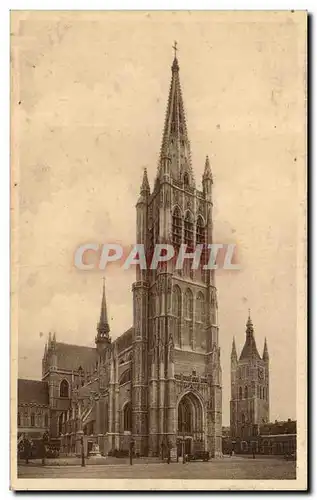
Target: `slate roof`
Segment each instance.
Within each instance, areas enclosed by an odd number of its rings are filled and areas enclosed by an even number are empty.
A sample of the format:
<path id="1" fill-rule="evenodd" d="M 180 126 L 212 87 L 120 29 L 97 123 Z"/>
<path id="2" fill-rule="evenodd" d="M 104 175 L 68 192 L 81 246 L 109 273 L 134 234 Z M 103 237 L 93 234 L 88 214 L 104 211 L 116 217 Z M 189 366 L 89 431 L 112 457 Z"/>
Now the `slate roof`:
<path id="1" fill-rule="evenodd" d="M 49 405 L 49 395 L 48 386 L 47 382 L 40 381 L 36 380 L 22 379 L 18 379 L 18 403 L 36 403 L 42 405 Z"/>
<path id="2" fill-rule="evenodd" d="M 251 336 L 247 337 L 243 348 L 240 356 L 240 360 L 254 358 L 258 359 L 262 359 L 261 358 L 257 349 L 256 343 L 254 338 L 255 337 Z"/>
<path id="3" fill-rule="evenodd" d="M 72 370 L 77 371 L 80 366 L 84 369 L 93 367 L 97 360 L 97 352 L 95 347 L 90 347 L 68 344 L 60 342 L 56 342 L 57 365 L 58 369 Z"/>

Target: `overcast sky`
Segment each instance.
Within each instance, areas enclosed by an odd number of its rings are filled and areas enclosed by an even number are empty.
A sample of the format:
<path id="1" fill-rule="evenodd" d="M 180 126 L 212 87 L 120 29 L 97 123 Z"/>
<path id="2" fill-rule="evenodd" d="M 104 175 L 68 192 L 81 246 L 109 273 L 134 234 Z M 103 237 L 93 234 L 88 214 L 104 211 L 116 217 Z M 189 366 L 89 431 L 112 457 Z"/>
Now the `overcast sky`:
<path id="1" fill-rule="evenodd" d="M 303 23 L 300 14 L 244 13 L 63 13 L 20 13 L 20 22 L 12 26 L 13 66 L 19 89 L 19 111 L 14 125 L 19 144 L 19 216 L 19 377 L 40 378 L 42 354 L 47 333 L 54 330 L 59 341 L 93 346 L 100 307 L 102 284 L 102 273 L 76 270 L 73 264 L 74 250 L 85 242 L 135 244 L 135 210 L 143 169 L 147 166 L 151 188 L 155 175 L 170 82 L 174 40 L 178 40 L 180 72 L 196 181 L 199 189 L 206 153 L 210 156 L 214 179 L 214 210 L 215 242 L 237 243 L 242 270 L 218 272 L 220 339 L 223 379 L 223 424 L 229 424 L 230 374 L 230 353 L 233 334 L 240 354 L 245 338 L 245 325 L 250 307 L 258 349 L 261 355 L 266 335 L 270 357 L 271 420 L 296 418 L 296 268 L 299 209 L 298 180 L 305 166 Z M 106 271 L 107 298 L 112 338 L 116 337 L 132 325 L 132 285 L 135 273 L 113 266 Z"/>

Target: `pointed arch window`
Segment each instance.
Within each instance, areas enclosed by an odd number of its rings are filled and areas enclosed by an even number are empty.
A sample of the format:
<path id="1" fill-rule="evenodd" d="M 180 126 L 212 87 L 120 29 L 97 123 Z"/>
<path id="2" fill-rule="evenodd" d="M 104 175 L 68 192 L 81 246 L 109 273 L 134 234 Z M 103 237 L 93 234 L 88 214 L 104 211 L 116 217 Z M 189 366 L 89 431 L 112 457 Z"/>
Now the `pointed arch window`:
<path id="1" fill-rule="evenodd" d="M 204 296 L 202 292 L 199 292 L 197 296 L 196 303 L 196 317 L 198 322 L 203 323 L 205 322 L 205 301 Z"/>
<path id="2" fill-rule="evenodd" d="M 69 385 L 68 381 L 64 379 L 61 383 L 60 386 L 60 397 L 67 398 L 69 398 Z"/>
<path id="3" fill-rule="evenodd" d="M 21 426 L 21 417 L 19 412 L 17 415 L 17 425 L 20 426 Z"/>
<path id="4" fill-rule="evenodd" d="M 244 393 L 244 398 L 247 399 L 248 397 L 248 388 L 249 387 L 245 386 Z"/>
<path id="5" fill-rule="evenodd" d="M 197 218 L 196 233 L 196 243 L 199 244 L 204 244 L 205 242 L 205 225 L 202 216 L 199 215 L 198 220 Z"/>
<path id="6" fill-rule="evenodd" d="M 191 290 L 187 289 L 185 293 L 184 300 L 184 344 L 190 346 L 193 350 L 193 295 Z"/>
<path id="7" fill-rule="evenodd" d="M 31 427 L 35 427 L 35 414 L 33 413 L 31 413 Z"/>
<path id="8" fill-rule="evenodd" d="M 172 234 L 173 244 L 178 247 L 180 246 L 182 239 L 182 219 L 180 209 L 177 207 L 174 208 L 172 219 Z"/>
<path id="9" fill-rule="evenodd" d="M 181 292 L 180 288 L 176 285 L 173 287 L 172 300 L 172 308 L 173 314 L 175 317 L 175 340 L 180 346 L 181 344 Z"/>
<path id="10" fill-rule="evenodd" d="M 185 217 L 184 230 L 184 241 L 187 246 L 191 249 L 193 248 L 194 244 L 194 227 L 193 220 L 192 216 L 190 212 L 187 212 Z"/>
<path id="11" fill-rule="evenodd" d="M 128 431 L 131 432 L 132 430 L 132 411 L 131 402 L 130 402 L 126 404 L 124 408 L 124 416 L 123 414 L 124 420 L 124 431 Z"/>
<path id="12" fill-rule="evenodd" d="M 190 289 L 187 289 L 185 294 L 184 309 L 184 315 L 185 319 L 190 320 L 192 319 L 193 315 L 193 297 L 192 293 Z"/>
<path id="13" fill-rule="evenodd" d="M 239 387 L 239 398 L 241 401 L 242 397 L 242 387 Z"/>

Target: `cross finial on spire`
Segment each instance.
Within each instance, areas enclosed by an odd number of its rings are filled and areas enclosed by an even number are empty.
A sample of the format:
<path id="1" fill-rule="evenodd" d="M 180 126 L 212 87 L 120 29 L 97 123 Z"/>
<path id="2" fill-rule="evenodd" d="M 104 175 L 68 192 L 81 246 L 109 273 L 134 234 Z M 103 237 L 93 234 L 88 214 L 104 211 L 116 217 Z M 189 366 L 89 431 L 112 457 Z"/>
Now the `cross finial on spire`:
<path id="1" fill-rule="evenodd" d="M 177 41 L 174 41 L 174 44 L 172 48 L 174 49 L 174 56 L 176 59 L 177 55 L 175 54 L 177 54 L 177 50 L 179 50 L 177 47 Z"/>

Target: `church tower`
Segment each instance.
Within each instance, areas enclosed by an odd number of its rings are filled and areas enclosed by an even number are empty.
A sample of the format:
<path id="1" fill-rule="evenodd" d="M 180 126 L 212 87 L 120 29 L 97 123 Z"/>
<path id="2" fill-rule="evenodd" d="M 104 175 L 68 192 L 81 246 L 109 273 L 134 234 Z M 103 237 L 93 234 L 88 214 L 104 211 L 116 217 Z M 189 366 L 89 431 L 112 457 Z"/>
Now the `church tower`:
<path id="1" fill-rule="evenodd" d="M 233 439 L 243 440 L 247 441 L 257 434 L 258 426 L 269 421 L 269 357 L 266 338 L 265 340 L 262 358 L 259 354 L 254 336 L 254 330 L 252 321 L 249 312 L 249 316 L 246 325 L 246 336 L 245 343 L 238 359 L 234 338 L 233 340 L 231 356 L 231 388 L 230 419 L 231 435 Z"/>
<path id="2" fill-rule="evenodd" d="M 208 156 L 203 169 L 202 191 L 197 189 L 192 166 L 191 152 L 180 81 L 180 70 L 175 46 L 175 55 L 171 69 L 171 80 L 161 148 L 155 182 L 152 193 L 145 169 L 136 207 L 137 217 L 137 243 L 144 244 L 149 263 L 157 244 L 171 244 L 176 255 L 193 252 L 197 245 L 201 246 L 202 257 L 200 266 L 193 268 L 193 259 L 185 257 L 180 270 L 176 266 L 176 258 L 163 263 L 156 269 L 136 270 L 136 281 L 133 286 L 134 302 L 134 326 L 132 372 L 132 430 L 136 453 L 157 455 L 163 447 L 169 447 L 174 454 L 182 441 L 186 440 L 186 452 L 203 449 L 215 456 L 221 454 L 222 399 L 217 296 L 213 269 L 204 270 L 202 264 L 207 262 L 206 246 L 212 242 L 212 211 L 213 205 L 212 192 L 213 178 Z"/>

